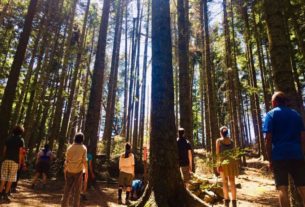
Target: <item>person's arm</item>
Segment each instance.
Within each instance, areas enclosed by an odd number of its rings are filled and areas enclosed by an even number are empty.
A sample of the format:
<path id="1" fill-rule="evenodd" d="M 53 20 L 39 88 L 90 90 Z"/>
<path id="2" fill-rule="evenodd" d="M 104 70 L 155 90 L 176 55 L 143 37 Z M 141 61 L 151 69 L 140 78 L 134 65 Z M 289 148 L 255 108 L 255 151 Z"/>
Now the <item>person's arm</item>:
<path id="1" fill-rule="evenodd" d="M 6 154 L 7 148 L 5 145 L 3 149 L 3 155 L 2 153 L 3 158 L 4 158 Z"/>
<path id="2" fill-rule="evenodd" d="M 271 158 L 272 152 L 272 134 L 270 133 L 266 133 L 265 136 L 265 146 L 267 154 L 267 158 L 269 162 L 269 166 L 271 170 L 272 168 L 272 156 Z"/>
<path id="3" fill-rule="evenodd" d="M 36 158 L 35 166 L 36 164 L 37 166 L 40 156 L 40 152 L 38 152 Z"/>
<path id="4" fill-rule="evenodd" d="M 52 151 L 50 151 L 50 161 L 52 162 L 55 158 L 55 157 Z"/>
<path id="5" fill-rule="evenodd" d="M 121 171 L 121 167 L 122 163 L 121 164 L 122 160 L 122 155 L 120 155 L 119 160 L 119 171 Z"/>
<path id="6" fill-rule="evenodd" d="M 68 148 L 65 156 L 64 169 L 64 177 L 66 181 L 67 167 L 68 164 L 69 160 L 68 162 L 69 157 L 67 156 L 69 156 L 68 152 L 69 148 Z"/>
<path id="7" fill-rule="evenodd" d="M 83 166 L 85 170 L 85 180 L 89 179 L 88 178 L 88 172 L 87 157 L 87 151 L 85 151 L 83 157 Z"/>
<path id="8" fill-rule="evenodd" d="M 135 161 L 133 153 L 132 155 L 132 167 L 133 177 L 135 177 Z"/>
<path id="9" fill-rule="evenodd" d="M 216 164 L 217 168 L 217 172 L 214 173 L 218 175 L 220 174 L 218 174 L 219 172 L 219 168 L 218 164 L 220 161 L 220 141 L 218 138 L 216 141 L 216 160 L 217 166 Z"/>
<path id="10" fill-rule="evenodd" d="M 189 164 L 189 172 L 192 173 L 192 165 L 193 161 L 192 156 L 192 151 L 190 150 L 188 150 L 188 154 Z"/>
<path id="11" fill-rule="evenodd" d="M 24 163 L 24 158 L 23 147 L 19 148 L 19 168 L 21 168 L 21 167 Z"/>
<path id="12" fill-rule="evenodd" d="M 23 147 L 24 149 L 24 142 L 22 138 L 20 143 L 19 141 L 19 169 L 22 165 L 24 160 Z"/>

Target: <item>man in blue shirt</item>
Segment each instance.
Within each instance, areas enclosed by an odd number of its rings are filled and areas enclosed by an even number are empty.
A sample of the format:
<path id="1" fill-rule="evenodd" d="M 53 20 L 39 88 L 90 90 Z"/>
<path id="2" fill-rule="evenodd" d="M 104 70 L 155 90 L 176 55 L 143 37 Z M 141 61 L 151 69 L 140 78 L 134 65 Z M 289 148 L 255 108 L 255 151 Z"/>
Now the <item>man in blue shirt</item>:
<path id="1" fill-rule="evenodd" d="M 287 106 L 287 98 L 283 92 L 276 92 L 272 97 L 272 103 L 273 109 L 267 113 L 264 123 L 263 130 L 265 134 L 266 148 L 270 169 L 273 170 L 276 186 L 279 191 L 279 199 L 281 207 L 288 207 L 290 206 L 288 194 L 288 173 L 292 176 L 294 183 L 298 189 L 303 201 L 303 206 L 305 206 L 305 162 L 304 158 L 305 146 L 305 131 L 302 118 L 299 113 Z"/>

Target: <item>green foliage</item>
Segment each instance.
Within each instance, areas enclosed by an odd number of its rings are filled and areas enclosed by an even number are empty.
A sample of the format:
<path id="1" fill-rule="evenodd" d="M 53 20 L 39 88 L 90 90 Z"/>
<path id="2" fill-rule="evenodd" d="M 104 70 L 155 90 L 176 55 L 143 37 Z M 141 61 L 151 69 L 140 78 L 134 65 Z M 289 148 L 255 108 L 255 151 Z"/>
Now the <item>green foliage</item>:
<path id="1" fill-rule="evenodd" d="M 228 164 L 233 160 L 238 160 L 240 157 L 245 155 L 247 150 L 250 150 L 247 148 L 242 149 L 240 148 L 235 148 L 231 150 L 226 150 L 218 155 L 208 154 L 207 155 L 207 160 L 206 158 L 204 162 L 210 169 L 212 169 L 219 166 Z"/>
<path id="2" fill-rule="evenodd" d="M 114 156 L 114 157 L 123 153 L 125 148 L 125 142 L 126 144 L 125 138 L 118 135 L 113 138 L 113 141 L 111 149 L 111 155 Z M 98 143 L 98 148 L 97 153 L 100 154 L 104 154 L 106 149 L 106 143 L 104 143 L 103 141 Z"/>

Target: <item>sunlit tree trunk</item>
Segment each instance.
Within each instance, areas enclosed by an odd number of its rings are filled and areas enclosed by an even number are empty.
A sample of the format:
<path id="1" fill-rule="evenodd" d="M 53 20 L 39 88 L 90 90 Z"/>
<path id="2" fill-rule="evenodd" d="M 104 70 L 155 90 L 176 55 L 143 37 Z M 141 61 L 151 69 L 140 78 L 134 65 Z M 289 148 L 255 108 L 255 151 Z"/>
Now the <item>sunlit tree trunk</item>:
<path id="1" fill-rule="evenodd" d="M 28 12 L 26 16 L 22 32 L 20 36 L 19 41 L 9 75 L 9 76 L 2 99 L 0 110 L 0 151 L 2 151 L 3 146 L 9 130 L 11 117 L 12 108 L 15 97 L 18 82 L 21 69 L 24 59 L 29 39 L 32 29 L 32 24 L 36 11 L 36 7 L 39 0 L 31 0 L 27 10 Z"/>
<path id="2" fill-rule="evenodd" d="M 85 136 L 85 143 L 89 145 L 89 151 L 95 156 L 96 152 L 97 142 L 99 138 L 99 125 L 101 117 L 102 98 L 103 90 L 104 79 L 105 65 L 106 49 L 107 39 L 107 32 L 109 19 L 110 5 L 110 0 L 105 0 L 103 6 L 103 11 L 100 28 L 96 57 L 92 79 L 92 84 L 90 92 L 88 109 L 86 117 L 85 130 L 84 132 Z"/>
<path id="3" fill-rule="evenodd" d="M 189 65 L 189 24 L 188 15 L 186 15 L 188 12 L 188 8 L 186 8 L 186 4 L 187 0 L 177 0 L 178 18 L 178 52 L 179 74 L 179 92 L 180 126 L 184 128 L 186 137 L 193 143 L 193 132 L 192 109 L 191 90 L 190 75 L 191 75 Z"/>
<path id="4" fill-rule="evenodd" d="M 79 70 L 81 65 L 84 47 L 84 43 L 88 17 L 91 0 L 88 0 L 84 17 L 82 31 L 80 35 L 80 40 L 78 44 L 78 49 L 75 66 L 72 76 L 71 84 L 70 89 L 70 93 L 67 102 L 66 110 L 64 114 L 60 132 L 59 135 L 60 139 L 59 144 L 59 150 L 64 149 L 61 151 L 65 151 L 65 145 L 68 141 L 68 134 L 69 125 L 71 114 L 72 109 L 76 93 L 76 86 L 79 74 Z"/>
<path id="5" fill-rule="evenodd" d="M 117 86 L 117 82 L 119 63 L 120 46 L 121 40 L 122 23 L 123 19 L 123 4 L 121 0 L 117 1 L 116 20 L 115 31 L 114 38 L 112 56 L 110 77 L 108 86 L 108 92 L 106 114 L 105 124 L 103 138 L 106 142 L 106 156 L 108 161 L 110 160 L 111 150 L 111 146 L 112 130 L 114 114 L 115 110 L 116 94 Z"/>
<path id="6" fill-rule="evenodd" d="M 265 17 L 268 29 L 268 36 L 271 61 L 272 68 L 274 80 L 274 85 L 276 90 L 280 90 L 287 94 L 290 101 L 289 106 L 299 111 L 303 105 L 303 104 L 299 102 L 294 82 L 293 74 L 290 59 L 290 52 L 289 39 L 286 32 L 285 23 L 287 20 L 284 14 L 285 6 L 285 0 L 274 1 L 272 0 L 263 0 L 263 8 L 265 13 Z M 295 191 L 294 186 L 290 182 L 291 200 L 291 205 L 295 207 L 302 206 L 301 202 L 297 197 L 296 189 Z"/>

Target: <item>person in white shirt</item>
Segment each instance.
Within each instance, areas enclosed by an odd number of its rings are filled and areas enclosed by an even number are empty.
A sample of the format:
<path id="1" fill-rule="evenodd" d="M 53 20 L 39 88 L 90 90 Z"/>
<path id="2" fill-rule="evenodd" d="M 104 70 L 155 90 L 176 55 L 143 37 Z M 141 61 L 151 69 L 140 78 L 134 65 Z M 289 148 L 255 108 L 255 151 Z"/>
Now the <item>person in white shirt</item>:
<path id="1" fill-rule="evenodd" d="M 131 145 L 128 143 L 126 143 L 125 148 L 125 153 L 120 156 L 119 163 L 119 169 L 120 171 L 118 183 L 119 183 L 118 196 L 118 203 L 121 204 L 122 204 L 122 194 L 123 188 L 126 188 L 126 203 L 128 206 L 129 202 L 129 196 L 131 191 L 132 181 L 134 177 L 135 173 L 135 161 L 133 153 L 131 151 Z"/>

